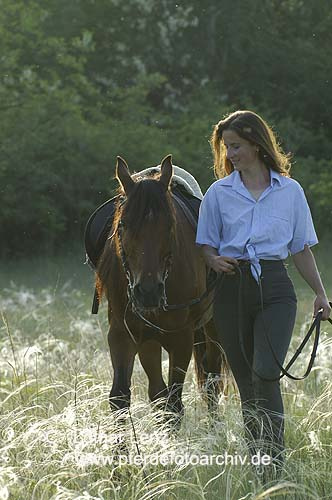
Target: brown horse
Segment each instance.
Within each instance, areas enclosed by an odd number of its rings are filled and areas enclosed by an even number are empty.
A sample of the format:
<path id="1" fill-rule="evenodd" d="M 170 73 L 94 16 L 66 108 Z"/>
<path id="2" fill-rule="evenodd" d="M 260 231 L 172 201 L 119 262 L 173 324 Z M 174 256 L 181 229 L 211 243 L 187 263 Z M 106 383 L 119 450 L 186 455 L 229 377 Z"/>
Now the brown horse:
<path id="1" fill-rule="evenodd" d="M 219 391 L 223 389 L 220 375 L 222 367 L 224 373 L 228 373 L 225 359 L 217 341 L 211 313 L 213 297 L 213 292 L 204 295 L 206 288 L 206 267 L 195 241 L 195 230 L 186 217 L 181 206 L 176 201 L 170 188 L 173 171 L 170 155 L 162 161 L 160 175 L 135 182 L 131 176 L 125 161 L 118 156 L 116 175 L 122 189 L 117 205 L 113 225 L 97 268 L 97 287 L 100 298 L 104 292 L 108 301 L 109 330 L 108 339 L 114 374 L 113 385 L 109 396 L 112 408 L 123 409 L 129 407 L 131 378 L 136 353 L 149 379 L 149 396 L 152 402 L 165 397 L 166 408 L 179 416 L 183 415 L 182 390 L 185 377 L 195 343 L 195 358 L 199 384 L 206 387 L 211 405 L 215 402 Z M 169 378 L 167 387 L 163 379 L 161 365 L 161 346 L 169 353 Z M 194 304 L 194 299 L 204 296 L 202 300 Z"/>

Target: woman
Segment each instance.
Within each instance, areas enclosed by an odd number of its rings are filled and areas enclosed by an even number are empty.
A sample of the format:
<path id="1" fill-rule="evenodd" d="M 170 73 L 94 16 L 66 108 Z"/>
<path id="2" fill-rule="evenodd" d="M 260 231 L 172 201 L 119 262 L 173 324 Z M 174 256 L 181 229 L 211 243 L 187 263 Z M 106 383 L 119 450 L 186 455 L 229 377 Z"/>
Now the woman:
<path id="1" fill-rule="evenodd" d="M 315 292 L 314 315 L 322 308 L 322 320 L 329 318 L 331 309 L 310 247 L 318 242 L 308 205 L 303 190 L 299 184 L 289 176 L 290 162 L 279 146 L 271 129 L 261 117 L 250 111 L 238 111 L 229 115 L 215 126 L 211 141 L 214 157 L 215 174 L 219 179 L 210 186 L 203 199 L 200 210 L 196 242 L 202 246 L 204 257 L 208 265 L 218 273 L 223 273 L 223 279 L 216 292 L 214 308 L 214 319 L 220 338 L 220 342 L 226 354 L 240 393 L 243 415 L 251 452 L 255 453 L 258 449 L 270 455 L 275 465 L 280 466 L 283 461 L 284 439 L 283 404 L 278 377 L 288 349 L 294 325 L 296 312 L 296 297 L 293 286 L 283 262 L 290 253 L 299 272 Z"/>

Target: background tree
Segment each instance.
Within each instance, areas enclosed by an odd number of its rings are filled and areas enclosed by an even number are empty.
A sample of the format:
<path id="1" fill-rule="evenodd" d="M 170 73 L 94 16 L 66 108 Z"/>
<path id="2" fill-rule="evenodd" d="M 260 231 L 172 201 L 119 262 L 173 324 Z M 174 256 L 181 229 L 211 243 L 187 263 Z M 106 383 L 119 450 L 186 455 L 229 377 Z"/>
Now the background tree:
<path id="1" fill-rule="evenodd" d="M 306 189 L 320 236 L 328 235 L 332 228 L 329 173 L 332 155 L 331 134 L 331 96 L 332 66 L 329 50 L 332 34 L 332 15 L 328 0 L 214 0 L 181 2 L 144 0 L 73 0 L 69 2 L 62 0 L 2 0 L 0 14 L 0 37 L 1 65 L 0 92 L 2 119 L 0 125 L 0 191 L 1 195 L 0 234 L 2 256 L 57 250 L 64 243 L 82 238 L 85 222 L 90 212 L 112 195 L 115 156 L 124 155 L 134 170 L 158 163 L 165 154 L 172 152 L 175 163 L 191 171 L 205 188 L 212 182 L 212 159 L 208 141 L 214 124 L 224 113 L 240 108 L 249 108 L 261 113 L 282 137 L 284 150 L 294 152 L 293 176 L 301 181 Z"/>

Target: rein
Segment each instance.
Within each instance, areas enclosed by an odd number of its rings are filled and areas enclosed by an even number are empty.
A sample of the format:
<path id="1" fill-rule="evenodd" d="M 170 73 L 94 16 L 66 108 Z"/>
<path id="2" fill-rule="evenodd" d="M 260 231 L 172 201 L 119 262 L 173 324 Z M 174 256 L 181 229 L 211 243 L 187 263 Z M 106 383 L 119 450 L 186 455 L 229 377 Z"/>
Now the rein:
<path id="1" fill-rule="evenodd" d="M 247 364 L 255 375 L 261 380 L 268 382 L 273 382 L 278 381 L 285 376 L 293 380 L 303 380 L 309 375 L 312 369 L 317 352 L 319 340 L 322 310 L 319 311 L 300 345 L 291 359 L 284 368 L 278 359 L 268 334 L 268 329 L 264 317 L 264 307 L 262 286 L 260 278 L 258 278 L 258 282 L 260 297 L 260 303 L 264 328 L 264 334 L 276 363 L 281 372 L 279 377 L 270 379 L 263 377 L 253 369 L 245 351 L 244 343 L 242 317 L 243 303 L 243 274 L 240 267 L 236 267 L 239 273 L 239 289 L 238 300 L 239 322 L 239 340 L 242 354 Z M 308 342 L 315 329 L 315 334 L 314 343 L 309 363 L 304 375 L 298 377 L 292 374 L 288 371 L 294 364 Z M 252 264 L 255 269 L 257 276 L 259 277 L 256 267 Z M 328 320 L 332 325 L 332 319 L 328 318 Z"/>
<path id="2" fill-rule="evenodd" d="M 167 305 L 162 308 L 165 312 L 170 311 L 178 310 L 188 308 L 192 306 L 200 303 L 215 289 L 219 287 L 222 281 L 222 276 L 218 276 L 213 282 L 212 284 L 208 286 L 204 293 L 199 297 L 188 302 L 189 303 L 174 305 Z M 143 316 L 139 311 L 134 308 L 133 311 L 146 325 L 162 333 L 175 333 L 182 329 L 186 328 L 194 324 L 198 320 L 192 320 L 184 325 L 175 329 L 164 329 L 153 323 Z M 214 295 L 212 299 L 202 313 L 202 317 L 207 310 L 211 307 L 214 301 Z"/>

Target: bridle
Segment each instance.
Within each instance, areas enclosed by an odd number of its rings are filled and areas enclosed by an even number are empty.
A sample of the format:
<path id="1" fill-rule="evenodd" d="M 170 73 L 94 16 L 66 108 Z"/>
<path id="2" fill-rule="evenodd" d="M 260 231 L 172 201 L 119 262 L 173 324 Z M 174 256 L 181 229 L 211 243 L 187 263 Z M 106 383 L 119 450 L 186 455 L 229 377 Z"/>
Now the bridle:
<path id="1" fill-rule="evenodd" d="M 118 243 L 120 258 L 121 263 L 127 279 L 127 294 L 128 302 L 131 303 L 133 311 L 137 313 L 140 309 L 134 294 L 134 287 L 135 285 L 132 271 L 131 271 L 126 253 L 125 252 L 123 242 L 123 232 L 124 224 L 120 218 L 116 231 L 112 234 L 112 238 L 116 233 L 118 238 Z M 166 257 L 164 261 L 164 269 L 162 277 L 161 283 L 163 287 L 163 295 L 161 299 L 162 308 L 164 311 L 167 306 L 166 287 L 166 281 L 172 264 L 173 258 L 172 253 L 169 253 Z"/>
<path id="2" fill-rule="evenodd" d="M 195 322 L 191 321 L 175 329 L 165 329 L 153 323 L 147 318 L 143 314 L 136 300 L 134 293 L 134 280 L 124 248 L 123 243 L 123 223 L 120 219 L 116 229 L 109 238 L 110 239 L 114 237 L 117 233 L 120 260 L 128 282 L 127 291 L 127 296 L 128 300 L 124 315 L 124 324 L 131 338 L 137 343 L 132 333 L 129 328 L 126 318 L 128 310 L 130 306 L 133 313 L 143 321 L 145 325 L 163 334 L 170 333 L 176 333 L 181 329 L 186 328 Z M 162 280 L 161 282 L 163 286 L 163 295 L 161 301 L 161 307 L 158 308 L 165 312 L 185 309 L 200 303 L 210 294 L 220 280 L 218 276 L 205 291 L 201 296 L 182 304 L 168 304 L 166 292 L 166 281 L 169 275 L 173 260 L 173 254 L 169 253 L 165 260 L 165 265 Z M 207 308 L 203 311 L 202 315 L 210 308 L 213 302 L 213 297 Z"/>

